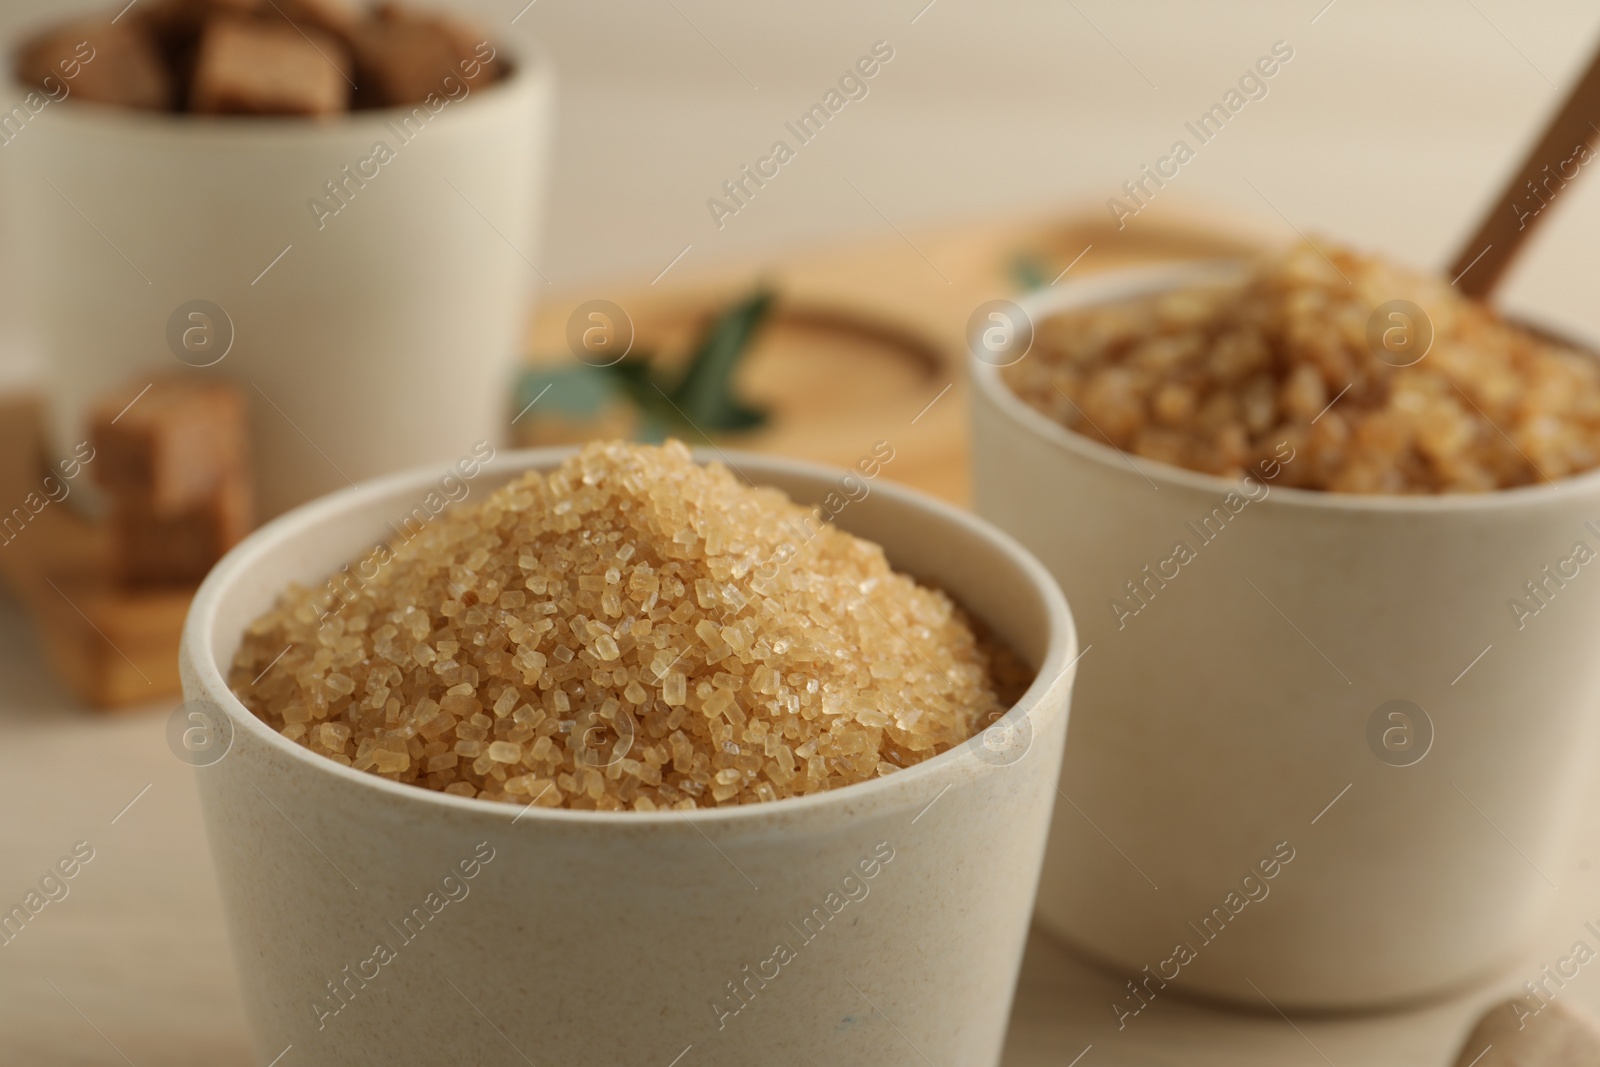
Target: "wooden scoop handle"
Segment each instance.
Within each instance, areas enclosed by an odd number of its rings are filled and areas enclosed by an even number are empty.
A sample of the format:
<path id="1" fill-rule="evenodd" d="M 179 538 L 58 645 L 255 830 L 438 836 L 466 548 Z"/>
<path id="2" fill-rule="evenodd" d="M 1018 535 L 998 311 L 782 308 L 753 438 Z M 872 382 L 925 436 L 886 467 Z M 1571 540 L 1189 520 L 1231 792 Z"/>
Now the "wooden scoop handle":
<path id="1" fill-rule="evenodd" d="M 1475 299 L 1487 300 L 1537 224 L 1549 214 L 1549 207 L 1561 190 L 1573 181 L 1586 166 L 1600 160 L 1593 146 L 1600 137 L 1600 49 L 1492 208 L 1462 248 L 1448 271 L 1460 291 Z"/>

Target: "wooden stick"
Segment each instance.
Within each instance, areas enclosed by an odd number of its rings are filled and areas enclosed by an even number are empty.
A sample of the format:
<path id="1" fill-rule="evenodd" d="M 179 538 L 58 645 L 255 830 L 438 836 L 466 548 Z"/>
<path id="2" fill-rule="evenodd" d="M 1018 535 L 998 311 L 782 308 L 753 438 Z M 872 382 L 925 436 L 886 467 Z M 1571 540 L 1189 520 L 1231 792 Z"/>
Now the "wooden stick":
<path id="1" fill-rule="evenodd" d="M 1463 247 L 1448 271 L 1458 288 L 1470 297 L 1487 300 L 1558 193 L 1577 177 L 1581 167 L 1599 155 L 1592 147 L 1600 137 L 1600 49 L 1587 68 L 1493 207 Z"/>

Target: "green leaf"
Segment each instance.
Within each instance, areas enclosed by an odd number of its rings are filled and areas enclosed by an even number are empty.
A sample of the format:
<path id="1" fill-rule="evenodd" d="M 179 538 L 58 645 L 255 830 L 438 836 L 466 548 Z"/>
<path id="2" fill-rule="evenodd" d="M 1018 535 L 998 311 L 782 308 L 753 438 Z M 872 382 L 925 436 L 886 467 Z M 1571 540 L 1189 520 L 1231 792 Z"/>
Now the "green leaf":
<path id="1" fill-rule="evenodd" d="M 612 365 L 530 369 L 521 376 L 516 391 L 517 410 L 525 410 L 530 401 L 543 395 L 528 417 L 537 419 L 540 409 L 582 418 L 596 416 L 612 398 L 623 397 L 635 407 L 640 415 L 636 436 L 642 441 L 659 442 L 674 434 L 689 436 L 754 429 L 767 423 L 768 413 L 738 399 L 733 388 L 733 376 L 771 310 L 774 297 L 770 290 L 760 289 L 718 314 L 700 335 L 681 378 L 669 390 L 658 379 L 656 361 L 651 353 L 636 352 Z"/>
<path id="2" fill-rule="evenodd" d="M 1040 258 L 1031 254 L 1023 253 L 1015 256 L 1011 263 L 1012 280 L 1020 290 L 1027 291 L 1043 288 L 1049 281 L 1048 269 Z"/>
<path id="3" fill-rule="evenodd" d="M 739 362 L 746 355 L 759 328 L 769 315 L 774 297 L 772 292 L 763 288 L 726 310 L 714 320 L 702 336 L 682 378 L 667 396 L 683 418 L 705 432 L 746 430 L 764 425 L 768 417 L 765 411 L 743 402 L 735 395 L 732 379 Z"/>
<path id="4" fill-rule="evenodd" d="M 683 419 L 668 401 L 666 395 L 655 382 L 653 372 L 653 357 L 648 353 L 641 353 L 637 356 L 631 356 L 605 368 L 618 388 L 639 410 L 640 420 L 635 435 L 639 440 L 650 443 L 659 443 L 672 435 L 675 428 L 684 426 Z"/>
<path id="5" fill-rule="evenodd" d="M 514 390 L 514 412 L 525 413 L 531 418 L 537 417 L 540 411 L 555 412 L 574 418 L 593 418 L 613 399 L 618 391 L 612 378 L 597 368 L 581 364 L 568 367 L 532 367 L 521 374 Z"/>

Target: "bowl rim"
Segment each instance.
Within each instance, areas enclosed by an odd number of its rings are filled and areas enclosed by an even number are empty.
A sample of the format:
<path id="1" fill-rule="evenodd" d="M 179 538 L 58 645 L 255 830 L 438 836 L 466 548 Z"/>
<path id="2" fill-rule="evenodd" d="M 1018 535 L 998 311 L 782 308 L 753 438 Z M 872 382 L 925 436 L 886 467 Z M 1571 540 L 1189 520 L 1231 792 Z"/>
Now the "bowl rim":
<path id="1" fill-rule="evenodd" d="M 1475 493 L 1409 494 L 1359 494 L 1274 485 L 1259 504 L 1345 512 L 1420 515 L 1461 512 L 1486 512 L 1550 504 L 1570 497 L 1600 492 L 1599 467 L 1550 482 Z M 1135 456 L 1067 428 L 1025 403 L 1003 380 L 1000 367 L 979 358 L 969 349 L 966 361 L 977 392 L 1030 434 L 1063 452 L 1130 476 L 1137 472 L 1159 485 L 1221 495 L 1238 490 L 1240 479 L 1189 470 L 1159 460 Z M 1016 303 L 1034 325 L 1056 314 L 1173 290 L 1189 285 L 1224 284 L 1242 275 L 1250 261 L 1241 259 L 1211 259 L 1144 264 L 1110 270 L 1067 282 L 1059 287 L 1034 290 L 1017 298 Z"/>
<path id="2" fill-rule="evenodd" d="M 410 114 L 423 103 L 346 111 L 324 116 L 276 115 L 215 115 L 176 111 L 153 111 L 94 101 L 75 100 L 71 93 L 62 101 L 52 103 L 58 119 L 87 124 L 98 133 L 107 128 L 215 142 L 218 137 L 244 139 L 293 136 L 327 138 L 369 134 L 389 127 L 391 120 Z M 472 88 L 465 99 L 452 102 L 452 107 L 476 112 L 501 100 L 525 93 L 550 93 L 556 71 L 549 50 L 540 42 L 485 35 L 499 56 L 507 60 L 507 73 L 484 88 Z M 70 17 L 55 16 L 32 21 L 8 34 L 0 44 L 0 84 L 21 95 L 43 91 L 37 86 L 24 83 L 16 75 L 17 48 L 38 34 L 73 21 Z"/>
<path id="3" fill-rule="evenodd" d="M 202 696 L 224 710 L 236 732 L 243 730 L 281 755 L 350 785 L 409 802 L 503 822 L 657 830 L 667 826 L 756 825 L 777 816 L 803 817 L 815 811 L 877 800 L 895 803 L 894 793 L 907 794 L 925 780 L 956 771 L 974 738 L 889 776 L 805 796 L 727 807 L 696 808 L 692 814 L 671 808 L 650 812 L 542 808 L 464 797 L 387 779 L 337 763 L 283 737 L 242 704 L 227 685 L 210 640 L 216 613 L 236 582 L 267 549 L 378 498 L 415 491 L 436 484 L 439 471 L 430 465 L 395 473 L 319 497 L 269 521 L 229 551 L 204 579 L 189 608 L 181 636 L 180 659 L 186 681 L 192 677 Z M 978 516 L 915 489 L 884 479 L 872 489 L 932 520 L 952 524 L 988 542 L 1029 580 L 1040 596 L 1049 630 L 1040 667 L 1031 685 L 995 723 L 1015 724 L 1039 710 L 1066 717 L 1076 665 L 1081 658 L 1075 622 L 1060 586 L 1035 556 L 1007 533 Z M 750 471 L 757 485 L 766 485 L 762 476 L 775 473 L 833 484 L 846 473 L 845 469 L 779 456 L 713 449 L 693 449 L 696 463 L 718 462 L 741 473 Z M 505 474 L 507 480 L 528 469 L 550 470 L 580 449 L 577 445 L 501 452 L 483 465 L 483 474 Z M 1064 684 L 1067 694 L 1052 713 L 1051 694 Z M 973 774 L 1002 772 L 1007 766 L 979 764 Z"/>

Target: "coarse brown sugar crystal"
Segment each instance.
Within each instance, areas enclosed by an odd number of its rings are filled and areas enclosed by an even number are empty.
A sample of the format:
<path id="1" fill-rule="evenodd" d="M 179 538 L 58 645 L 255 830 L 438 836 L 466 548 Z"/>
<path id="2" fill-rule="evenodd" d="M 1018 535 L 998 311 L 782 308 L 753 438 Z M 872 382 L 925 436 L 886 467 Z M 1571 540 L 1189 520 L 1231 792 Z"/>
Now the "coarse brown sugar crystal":
<path id="1" fill-rule="evenodd" d="M 382 548 L 320 590 L 294 587 L 246 630 L 229 679 L 241 702 L 290 740 L 370 774 L 458 795 L 552 807 L 646 811 L 740 804 L 814 793 L 876 778 L 965 742 L 1006 710 L 1032 678 L 1013 654 L 978 635 L 949 597 L 892 571 L 880 547 L 824 523 L 774 489 L 752 487 L 721 464 L 699 466 L 679 442 L 660 447 L 594 443 L 548 474 L 530 473 Z"/>
<path id="2" fill-rule="evenodd" d="M 1376 258 L 1308 242 L 1279 257 L 1255 263 L 1237 284 L 1190 288 L 1059 315 L 1040 321 L 1030 355 L 1001 372 L 1018 397 L 1067 428 L 1130 453 L 1198 471 L 1236 477 L 1253 470 L 1280 485 L 1347 493 L 1410 494 L 1488 491 L 1555 480 L 1600 466 L 1600 361 L 1505 322 L 1487 307 L 1464 298 L 1443 279 L 1413 273 Z"/>

